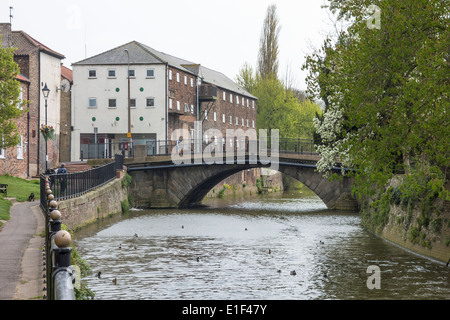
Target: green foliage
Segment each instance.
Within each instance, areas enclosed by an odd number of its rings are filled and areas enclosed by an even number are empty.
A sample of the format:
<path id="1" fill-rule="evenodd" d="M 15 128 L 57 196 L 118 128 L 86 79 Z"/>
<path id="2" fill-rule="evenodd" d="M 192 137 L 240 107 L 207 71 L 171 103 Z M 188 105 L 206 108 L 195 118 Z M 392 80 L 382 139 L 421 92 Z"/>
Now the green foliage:
<path id="1" fill-rule="evenodd" d="M 371 2 L 366 0 L 342 1 L 330 0 L 330 7 L 343 19 L 348 19 L 350 26 L 338 36 L 337 42 L 327 39 L 321 49 L 308 57 L 304 67 L 310 71 L 307 80 L 309 97 L 324 100 L 326 107 L 324 117 L 316 120 L 316 128 L 320 136 L 322 159 L 318 166 L 323 172 L 339 157 L 347 167 L 354 168 L 355 194 L 361 196 L 373 195 L 382 190 L 393 175 L 402 172 L 415 177 L 410 182 L 414 183 L 401 191 L 409 198 L 422 194 L 423 185 L 420 179 L 429 176 L 428 186 L 443 199 L 450 199 L 450 193 L 443 188 L 450 163 L 450 146 L 448 139 L 450 132 L 450 100 L 448 94 L 450 90 L 448 52 L 450 45 L 449 11 L 448 0 L 414 0 L 406 2 L 402 0 L 383 0 L 375 2 L 381 13 L 381 29 L 367 27 L 368 9 Z"/>
<path id="2" fill-rule="evenodd" d="M 128 201 L 128 199 L 124 199 L 126 200 L 121 201 L 121 205 L 122 213 L 125 213 L 130 210 L 130 205 Z"/>
<path id="3" fill-rule="evenodd" d="M 15 121 L 17 119 L 26 111 L 20 108 L 27 102 L 20 99 L 20 85 L 16 78 L 19 72 L 19 67 L 14 61 L 14 49 L 0 47 L 0 148 L 5 149 L 17 145 L 20 139 Z"/>
<path id="4" fill-rule="evenodd" d="M 132 178 L 127 172 L 124 177 L 122 181 L 122 188 L 124 188 L 124 189 L 130 186 L 131 184 Z"/>

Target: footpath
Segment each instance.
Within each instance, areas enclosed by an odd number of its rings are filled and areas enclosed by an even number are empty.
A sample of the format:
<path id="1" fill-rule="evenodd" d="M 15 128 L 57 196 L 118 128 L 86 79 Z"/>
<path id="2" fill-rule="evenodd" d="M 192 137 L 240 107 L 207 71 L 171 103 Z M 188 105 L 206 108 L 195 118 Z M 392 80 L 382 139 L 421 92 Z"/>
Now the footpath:
<path id="1" fill-rule="evenodd" d="M 43 234 L 45 226 L 45 219 L 39 207 L 39 201 L 32 202 L 18 203 L 13 201 L 14 203 L 10 211 L 10 220 L 5 222 L 0 230 L 0 300 L 43 300 L 46 293 L 44 289 L 43 252 L 45 241 Z"/>

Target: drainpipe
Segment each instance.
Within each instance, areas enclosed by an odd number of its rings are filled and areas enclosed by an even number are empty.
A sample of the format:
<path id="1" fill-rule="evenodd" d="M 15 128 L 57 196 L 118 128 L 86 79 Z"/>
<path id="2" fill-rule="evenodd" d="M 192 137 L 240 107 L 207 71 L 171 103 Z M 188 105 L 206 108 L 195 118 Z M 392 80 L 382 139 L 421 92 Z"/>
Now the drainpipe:
<path id="1" fill-rule="evenodd" d="M 28 111 L 27 114 L 27 176 L 29 179 L 30 175 L 30 145 L 31 147 L 30 140 L 30 112 L 29 107 L 30 109 L 30 102 L 29 104 L 30 98 L 30 82 L 28 82 L 27 85 L 27 107 Z"/>
<path id="2" fill-rule="evenodd" d="M 39 49 L 38 54 L 38 71 L 39 69 L 38 78 L 38 100 L 37 98 L 38 106 L 38 114 L 37 133 L 38 137 L 37 138 L 37 176 L 40 176 L 40 138 L 41 140 L 40 133 L 40 114 L 41 106 L 40 102 L 41 86 L 41 52 Z"/>
<path id="3" fill-rule="evenodd" d="M 169 66 L 167 62 L 166 63 L 166 81 L 165 85 L 166 85 L 165 95 L 166 93 L 165 106 L 165 149 L 165 153 L 168 154 L 168 108 L 169 100 L 168 81 Z"/>

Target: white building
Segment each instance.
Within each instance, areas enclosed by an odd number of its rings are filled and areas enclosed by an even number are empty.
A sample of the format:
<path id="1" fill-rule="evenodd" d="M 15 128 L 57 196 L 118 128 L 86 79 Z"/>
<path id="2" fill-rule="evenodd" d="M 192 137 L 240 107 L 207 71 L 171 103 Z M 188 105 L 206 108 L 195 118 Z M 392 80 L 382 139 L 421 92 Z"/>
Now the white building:
<path id="1" fill-rule="evenodd" d="M 154 57 L 136 42 L 132 42 L 101 54 L 73 64 L 72 111 L 73 126 L 71 154 L 72 161 L 76 161 L 82 158 L 92 157 L 92 153 L 99 152 L 98 157 L 113 155 L 123 149 L 128 150 L 129 139 L 127 135 L 130 123 L 133 145 L 145 144 L 149 141 L 164 140 L 166 136 L 166 87 L 165 82 L 167 65 Z M 128 118 L 128 69 L 130 73 L 130 118 Z M 101 150 L 89 149 L 88 144 L 101 144 Z"/>

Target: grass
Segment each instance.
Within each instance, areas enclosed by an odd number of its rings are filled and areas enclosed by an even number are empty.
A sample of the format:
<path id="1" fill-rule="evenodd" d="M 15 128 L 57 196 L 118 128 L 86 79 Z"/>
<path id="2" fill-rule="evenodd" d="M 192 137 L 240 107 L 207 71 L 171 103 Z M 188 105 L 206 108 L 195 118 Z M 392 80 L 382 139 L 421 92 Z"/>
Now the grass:
<path id="1" fill-rule="evenodd" d="M 2 175 L 0 178 L 0 184 L 8 184 L 7 195 L 8 198 L 15 198 L 19 202 L 23 202 L 28 200 L 30 193 L 34 193 L 36 200 L 39 199 L 40 189 L 39 180 L 27 180 L 7 175 Z M 12 204 L 10 200 L 4 199 L 4 195 L 2 192 L 0 195 L 0 220 L 10 220 L 10 208 Z M 3 225 L 0 221 L 0 227 Z"/>

